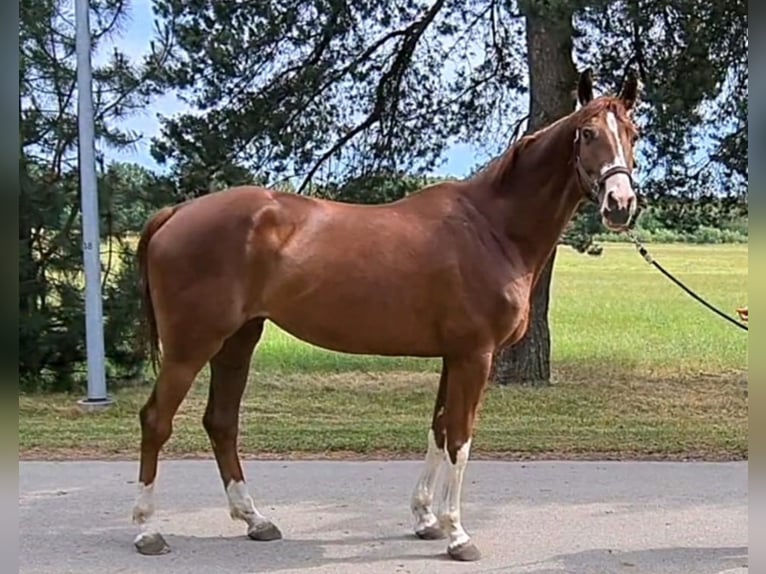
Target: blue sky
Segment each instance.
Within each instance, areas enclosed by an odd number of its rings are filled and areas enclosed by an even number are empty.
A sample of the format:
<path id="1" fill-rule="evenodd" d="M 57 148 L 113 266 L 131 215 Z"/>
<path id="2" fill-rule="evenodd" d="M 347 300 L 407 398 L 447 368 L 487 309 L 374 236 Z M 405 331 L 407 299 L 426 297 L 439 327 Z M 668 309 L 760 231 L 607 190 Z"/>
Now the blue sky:
<path id="1" fill-rule="evenodd" d="M 160 125 L 157 114 L 170 115 L 189 109 L 172 94 L 167 94 L 154 100 L 149 109 L 138 113 L 124 122 L 124 127 L 143 136 L 132 151 L 106 151 L 107 158 L 123 161 L 132 161 L 151 168 L 158 167 L 151 157 L 149 151 L 151 138 L 159 133 Z M 129 3 L 128 14 L 120 34 L 113 37 L 110 42 L 104 42 L 94 57 L 94 65 L 98 62 L 101 56 L 109 53 L 114 45 L 135 60 L 148 52 L 150 40 L 155 34 L 152 10 L 152 0 L 133 0 Z M 490 157 L 479 149 L 465 144 L 458 144 L 451 147 L 444 156 L 444 163 L 434 172 L 438 175 L 460 177 L 467 175 L 477 164 L 486 162 Z"/>

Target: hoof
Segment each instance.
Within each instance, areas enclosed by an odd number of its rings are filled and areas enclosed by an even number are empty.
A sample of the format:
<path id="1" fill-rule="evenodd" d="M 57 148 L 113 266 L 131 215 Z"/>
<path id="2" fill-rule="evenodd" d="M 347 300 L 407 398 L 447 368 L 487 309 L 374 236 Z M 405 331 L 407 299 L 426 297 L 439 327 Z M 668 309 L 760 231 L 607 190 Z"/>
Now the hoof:
<path id="1" fill-rule="evenodd" d="M 134 545 L 139 553 L 145 555 L 159 555 L 167 553 L 171 550 L 170 549 L 162 535 L 157 532 L 144 532 L 137 536 L 134 541 Z"/>
<path id="2" fill-rule="evenodd" d="M 281 539 L 282 535 L 281 531 L 271 522 L 267 522 L 260 524 L 253 527 L 248 530 L 248 537 L 253 540 L 262 541 L 271 541 Z"/>
<path id="3" fill-rule="evenodd" d="M 448 555 L 454 560 L 468 562 L 477 561 L 481 558 L 481 554 L 477 547 L 470 541 L 448 549 Z"/>
<path id="4" fill-rule="evenodd" d="M 415 531 L 417 537 L 423 540 L 439 540 L 445 537 L 444 531 L 437 525 L 430 525 Z"/>

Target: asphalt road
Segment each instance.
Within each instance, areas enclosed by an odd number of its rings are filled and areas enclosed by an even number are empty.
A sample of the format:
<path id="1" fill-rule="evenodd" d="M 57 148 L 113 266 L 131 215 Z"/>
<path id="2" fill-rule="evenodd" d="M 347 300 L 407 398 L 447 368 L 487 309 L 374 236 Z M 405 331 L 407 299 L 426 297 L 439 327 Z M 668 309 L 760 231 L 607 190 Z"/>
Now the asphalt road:
<path id="1" fill-rule="evenodd" d="M 223 490 L 213 461 L 161 461 L 157 493 L 157 518 L 172 552 L 161 556 L 137 555 L 131 542 L 137 531 L 130 521 L 137 464 L 128 462 L 19 462 L 19 573 L 137 573 L 184 574 L 321 572 L 342 574 L 487 572 L 515 574 L 741 574 L 748 571 L 747 463 L 539 462 L 535 463 L 471 462 L 466 473 L 463 513 L 465 526 L 484 555 L 480 562 L 459 564 L 445 558 L 445 541 L 421 541 L 412 536 L 408 500 L 421 463 L 415 462 L 247 462 L 245 468 L 257 506 L 282 529 L 284 540 L 260 543 L 246 538 L 244 524 L 230 520 Z"/>

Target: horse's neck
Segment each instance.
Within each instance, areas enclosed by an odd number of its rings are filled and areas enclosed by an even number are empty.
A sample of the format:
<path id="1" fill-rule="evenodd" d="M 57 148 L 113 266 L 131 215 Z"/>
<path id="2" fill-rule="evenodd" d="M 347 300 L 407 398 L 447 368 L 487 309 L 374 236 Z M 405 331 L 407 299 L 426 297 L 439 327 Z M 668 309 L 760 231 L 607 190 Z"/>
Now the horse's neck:
<path id="1" fill-rule="evenodd" d="M 574 171 L 573 151 L 574 129 L 568 121 L 561 121 L 542 134 L 528 141 L 518 149 L 508 152 L 516 155 L 509 161 L 502 157 L 495 170 L 489 171 L 479 188 L 485 203 L 485 213 L 496 231 L 513 243 L 529 269 L 536 275 L 541 270 L 573 215 L 581 199 Z"/>

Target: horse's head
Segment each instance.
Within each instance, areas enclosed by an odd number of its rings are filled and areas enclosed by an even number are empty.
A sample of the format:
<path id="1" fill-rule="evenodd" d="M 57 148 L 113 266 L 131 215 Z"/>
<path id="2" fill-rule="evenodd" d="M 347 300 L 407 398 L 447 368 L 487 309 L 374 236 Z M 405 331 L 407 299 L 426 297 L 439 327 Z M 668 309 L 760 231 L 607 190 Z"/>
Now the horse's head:
<path id="1" fill-rule="evenodd" d="M 575 117 L 579 119 L 575 134 L 575 159 L 580 176 L 586 186 L 589 197 L 598 204 L 603 223 L 609 230 L 622 231 L 628 228 L 636 211 L 638 199 L 634 187 L 632 173 L 635 164 L 633 153 L 638 133 L 631 116 L 638 94 L 638 79 L 633 75 L 628 75 L 617 97 L 604 96 L 594 99 L 590 69 L 580 75 L 578 87 L 578 99 L 582 107 Z"/>

